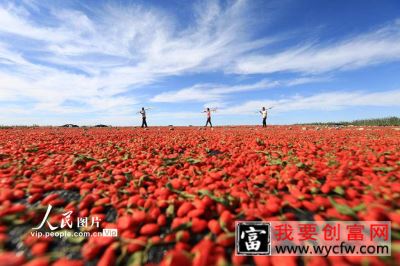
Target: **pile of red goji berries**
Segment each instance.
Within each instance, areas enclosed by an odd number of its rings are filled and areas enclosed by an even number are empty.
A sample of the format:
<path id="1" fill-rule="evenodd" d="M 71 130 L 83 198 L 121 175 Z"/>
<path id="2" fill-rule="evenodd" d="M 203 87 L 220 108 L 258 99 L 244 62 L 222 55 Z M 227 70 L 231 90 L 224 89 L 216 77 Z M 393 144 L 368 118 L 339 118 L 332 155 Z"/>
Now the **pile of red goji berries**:
<path id="1" fill-rule="evenodd" d="M 212 130 L 199 130 L 195 128 L 152 128 L 146 131 L 132 128 L 14 128 L 0 129 L 0 265 L 167 265 L 365 265 L 393 265 L 400 260 L 400 132 L 390 127 L 367 127 L 362 131 L 355 128 L 309 128 L 305 131 L 300 127 L 275 126 L 265 129 L 258 127 L 223 127 Z M 392 258 L 366 257 L 250 257 L 234 256 L 234 224 L 235 220 L 354 220 L 367 221 L 386 220 L 392 222 Z M 39 237 L 31 234 L 44 218 L 49 205 L 53 207 L 48 220 L 60 232 L 94 232 L 117 228 L 119 237 Z M 78 227 L 75 220 L 86 217 L 91 221 L 99 221 L 99 226 L 87 225 Z M 60 228 L 60 222 L 69 211 L 74 225 Z M 43 233 L 51 231 L 46 224 L 41 229 Z"/>

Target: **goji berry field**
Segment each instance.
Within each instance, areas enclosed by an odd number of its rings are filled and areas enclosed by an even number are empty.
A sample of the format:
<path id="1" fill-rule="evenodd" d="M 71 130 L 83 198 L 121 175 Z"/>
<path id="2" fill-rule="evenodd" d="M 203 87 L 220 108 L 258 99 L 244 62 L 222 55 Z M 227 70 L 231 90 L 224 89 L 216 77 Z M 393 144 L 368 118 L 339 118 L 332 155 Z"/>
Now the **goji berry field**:
<path id="1" fill-rule="evenodd" d="M 0 265 L 7 265 L 104 265 L 254 265 L 393 265 L 399 262 L 400 198 L 400 131 L 390 127 L 341 128 L 272 126 L 266 129 L 258 127 L 225 127 L 203 130 L 193 127 L 171 129 L 163 127 L 146 130 L 131 128 L 12 128 L 0 130 Z M 234 224 L 235 220 L 261 220 L 265 221 L 288 220 L 353 220 L 367 221 L 386 220 L 392 222 L 392 256 L 384 258 L 374 257 L 240 257 L 234 255 Z M 98 228 L 73 226 L 70 231 L 100 230 L 104 228 L 118 228 L 118 237 L 61 238 L 33 237 L 30 232 L 41 223 L 49 204 L 53 206 L 49 222 L 56 226 L 66 211 L 72 211 L 72 217 L 97 217 L 100 222 Z"/>

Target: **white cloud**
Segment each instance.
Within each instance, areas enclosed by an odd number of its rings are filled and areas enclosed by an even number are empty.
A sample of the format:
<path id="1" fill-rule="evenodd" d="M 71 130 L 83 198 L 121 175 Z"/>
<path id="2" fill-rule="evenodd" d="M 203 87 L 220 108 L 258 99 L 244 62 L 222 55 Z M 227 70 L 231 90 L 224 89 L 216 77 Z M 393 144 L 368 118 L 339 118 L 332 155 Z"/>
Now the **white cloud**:
<path id="1" fill-rule="evenodd" d="M 225 115 L 238 114 L 252 114 L 263 106 L 268 107 L 273 107 L 273 113 L 281 113 L 301 110 L 320 111 L 329 111 L 340 110 L 345 108 L 358 106 L 381 107 L 400 107 L 400 90 L 390 90 L 392 91 L 373 92 L 357 91 L 353 92 L 339 91 L 335 91 L 324 93 L 315 94 L 310 96 L 302 96 L 298 95 L 291 97 L 274 100 L 259 100 L 249 101 L 221 110 L 220 113 Z"/>
<path id="2" fill-rule="evenodd" d="M 203 108 L 205 109 L 208 108 L 212 108 L 210 109 L 216 108 L 218 110 L 227 106 L 228 104 L 228 103 L 221 101 L 214 101 L 210 102 L 206 102 L 203 104 Z"/>
<path id="3" fill-rule="evenodd" d="M 227 85 L 221 84 L 200 84 L 174 91 L 169 91 L 154 95 L 147 91 L 146 85 L 158 82 L 164 78 L 190 74 L 231 71 L 241 74 L 268 73 L 280 71 L 311 72 L 316 73 L 339 69 L 353 68 L 400 59 L 400 35 L 398 22 L 371 33 L 358 36 L 339 42 L 323 45 L 309 45 L 270 55 L 260 54 L 259 49 L 281 40 L 276 37 L 254 39 L 254 31 L 250 26 L 252 15 L 249 11 L 247 1 L 241 0 L 221 3 L 217 1 L 200 1 L 194 9 L 194 21 L 177 21 L 173 14 L 155 7 L 132 4 L 121 6 L 108 4 L 82 9 L 67 8 L 60 2 L 44 5 L 32 0 L 24 0 L 18 4 L 10 2 L 0 4 L 0 104 L 12 102 L 6 113 L 11 120 L 13 115 L 24 113 L 27 108 L 41 118 L 32 118 L 31 122 L 57 113 L 61 117 L 89 114 L 109 115 L 111 121 L 121 115 L 120 121 L 130 121 L 138 102 L 147 100 L 170 103 L 191 101 L 213 106 L 224 107 L 227 96 L 237 93 L 322 81 L 327 78 L 312 75 L 283 80 L 263 79 L 252 84 Z M 177 117 L 188 115 L 183 113 Z"/>
<path id="4" fill-rule="evenodd" d="M 330 79 L 327 77 L 315 77 L 312 76 L 308 77 L 302 77 L 289 80 L 269 80 L 265 79 L 255 83 L 251 84 L 234 85 L 230 86 L 219 84 L 197 84 L 193 86 L 173 91 L 164 92 L 154 96 L 150 101 L 157 102 L 167 102 L 171 103 L 178 102 L 188 102 L 186 101 L 200 102 L 217 101 L 221 107 L 221 100 L 227 95 L 242 92 L 247 92 L 257 90 L 262 90 L 285 86 L 289 87 L 307 83 L 321 82 Z"/>
<path id="5" fill-rule="evenodd" d="M 267 44 L 269 40 L 250 41 L 246 30 L 246 8 L 245 1 L 236 1 L 224 8 L 213 0 L 198 6 L 195 22 L 183 27 L 179 26 L 171 15 L 161 10 L 132 4 L 124 7 L 109 5 L 91 10 L 94 16 L 89 16 L 81 11 L 62 8 L 48 9 L 49 16 L 44 16 L 39 20 L 33 18 L 29 8 L 8 3 L 0 6 L 0 35 L 5 36 L 0 43 L 0 64 L 8 66 L 0 69 L 0 101 L 23 99 L 33 101 L 35 109 L 61 113 L 82 111 L 91 112 L 107 108 L 125 108 L 134 105 L 138 100 L 134 90 L 147 84 L 157 82 L 163 77 L 181 75 L 185 73 L 220 69 L 230 64 L 233 59 L 241 54 Z M 68 101 L 81 102 L 84 107 L 66 107 L 62 104 Z M 120 94 L 132 95 L 122 100 Z M 29 1 L 30 7 L 41 8 Z M 32 44 L 21 43 L 21 38 Z"/>
<path id="6" fill-rule="evenodd" d="M 262 80 L 262 81 L 252 84 L 245 85 L 227 86 L 216 84 L 197 84 L 193 86 L 175 91 L 165 92 L 154 96 L 150 101 L 157 102 L 178 102 L 195 101 L 199 102 L 216 101 L 222 98 L 223 95 L 231 93 L 247 91 L 265 88 L 276 86 L 276 82 L 271 82 L 271 83 L 266 80 Z"/>
<path id="7" fill-rule="evenodd" d="M 265 73 L 271 73 L 283 71 L 310 73 L 318 73 L 341 69 L 353 69 L 384 62 L 387 62 L 400 60 L 400 21 L 395 22 L 372 32 L 352 37 L 342 41 L 325 45 L 314 45 L 310 44 L 291 48 L 282 52 L 267 55 L 261 54 L 255 54 L 241 57 L 237 60 L 236 65 L 232 67 L 232 72 L 244 74 Z"/>

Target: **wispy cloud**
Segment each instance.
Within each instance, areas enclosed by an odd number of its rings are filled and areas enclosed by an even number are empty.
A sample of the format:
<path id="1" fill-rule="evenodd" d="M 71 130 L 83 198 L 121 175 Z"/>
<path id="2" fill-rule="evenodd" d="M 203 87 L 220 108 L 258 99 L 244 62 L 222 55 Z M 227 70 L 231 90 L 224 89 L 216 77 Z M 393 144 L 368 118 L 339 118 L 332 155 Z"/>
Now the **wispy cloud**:
<path id="1" fill-rule="evenodd" d="M 220 99 L 223 95 L 232 93 L 255 90 L 260 89 L 264 89 L 273 87 L 277 86 L 277 82 L 270 82 L 266 80 L 261 81 L 253 84 L 240 85 L 232 86 L 228 86 L 217 84 L 197 84 L 193 86 L 174 91 L 164 92 L 154 96 L 150 101 L 157 102 L 178 102 L 195 101 L 200 102 L 215 101 Z"/>
<path id="2" fill-rule="evenodd" d="M 140 102 L 168 103 L 187 102 L 224 108 L 227 98 L 240 93 L 324 81 L 333 75 L 323 73 L 362 67 L 400 59 L 400 21 L 396 22 L 371 32 L 333 41 L 300 45 L 275 53 L 268 53 L 270 45 L 280 44 L 285 35 L 256 34 L 253 18 L 250 8 L 253 2 L 244 0 L 230 1 L 199 1 L 194 4 L 187 21 L 182 21 L 174 14 L 161 6 L 132 3 L 123 6 L 107 3 L 85 7 L 78 1 L 67 4 L 62 1 L 50 1 L 45 4 L 34 0 L 24 0 L 19 2 L 6 1 L 0 2 L 0 103 L 10 121 L 28 110 L 33 114 L 31 122 L 52 116 L 77 118 L 86 115 L 107 118 L 111 121 L 129 121 Z M 199 74 L 225 75 L 232 74 L 234 80 L 243 80 L 229 85 L 218 82 L 212 83 L 205 79 L 192 79 L 189 84 L 195 85 L 155 94 L 150 91 L 150 85 L 173 78 Z M 271 104 L 281 103 L 297 110 L 299 102 L 311 101 L 310 106 L 350 106 L 358 101 L 348 100 L 352 92 L 320 95 L 322 102 L 318 104 L 318 95 L 272 101 Z M 225 111 L 246 110 L 243 106 L 258 106 L 262 101 L 252 101 L 243 105 L 224 109 Z M 377 98 L 382 105 L 392 106 L 391 97 L 363 93 Z M 328 97 L 337 98 L 342 95 L 349 105 L 329 102 Z M 288 76 L 272 76 L 274 72 L 300 72 Z M 160 119 L 169 114 L 167 110 L 154 115 Z M 242 82 L 249 76 L 255 82 L 246 84 Z M 355 97 L 364 99 L 362 92 L 354 92 Z M 187 117 L 187 113 L 181 112 L 177 117 Z M 98 121 L 86 118 L 79 121 Z"/>
<path id="3" fill-rule="evenodd" d="M 252 114 L 257 110 L 264 106 L 269 107 L 274 107 L 274 113 L 281 113 L 301 110 L 318 111 L 330 111 L 339 110 L 350 107 L 400 107 L 400 90 L 393 90 L 389 91 L 374 92 L 356 91 L 352 92 L 340 91 L 335 91 L 324 93 L 320 93 L 309 96 L 303 96 L 299 95 L 283 98 L 276 100 L 268 100 L 270 99 L 249 101 L 221 110 L 220 113 L 225 115 L 240 114 Z"/>
<path id="4" fill-rule="evenodd" d="M 400 60 L 400 20 L 369 33 L 351 37 L 341 41 L 328 43 L 324 45 L 316 44 L 299 45 L 278 53 L 272 54 L 255 54 L 239 58 L 231 71 L 235 73 L 247 74 L 262 73 L 271 73 L 284 71 L 308 73 L 318 73 L 336 70 L 354 69 L 380 63 Z"/>
<path id="5" fill-rule="evenodd" d="M 235 57 L 268 43 L 266 39 L 251 41 L 246 31 L 246 8 L 245 1 L 236 1 L 224 8 L 214 1 L 200 4 L 194 11 L 196 20 L 185 27 L 179 27 L 173 17 L 159 9 L 134 5 L 123 7 L 108 5 L 92 10 L 95 16 L 89 16 L 81 11 L 63 8 L 40 10 L 49 15 L 36 21 L 27 7 L 10 4 L 0 5 L 0 35 L 5 37 L 0 44 L 0 74 L 2 81 L 0 85 L 0 102 L 18 98 L 28 99 L 35 103 L 35 109 L 46 109 L 51 112 L 64 112 L 68 109 L 63 104 L 67 101 L 81 102 L 86 106 L 85 111 L 96 111 L 100 109 L 131 105 L 138 101 L 134 93 L 122 100 L 119 95 L 158 81 L 164 77 L 180 75 L 190 72 L 207 71 L 223 68 L 231 63 Z M 27 40 L 31 46 L 20 40 Z"/>
<path id="6" fill-rule="evenodd" d="M 330 78 L 328 77 L 319 77 L 301 77 L 289 80 L 270 80 L 266 79 L 250 84 L 245 84 L 228 86 L 220 84 L 197 84 L 190 87 L 172 91 L 164 92 L 154 96 L 150 101 L 157 102 L 167 102 L 171 103 L 192 101 L 193 102 L 200 102 L 217 101 L 221 100 L 224 96 L 242 92 L 247 92 L 257 90 L 264 90 L 279 87 L 288 87 L 302 84 L 326 81 Z"/>

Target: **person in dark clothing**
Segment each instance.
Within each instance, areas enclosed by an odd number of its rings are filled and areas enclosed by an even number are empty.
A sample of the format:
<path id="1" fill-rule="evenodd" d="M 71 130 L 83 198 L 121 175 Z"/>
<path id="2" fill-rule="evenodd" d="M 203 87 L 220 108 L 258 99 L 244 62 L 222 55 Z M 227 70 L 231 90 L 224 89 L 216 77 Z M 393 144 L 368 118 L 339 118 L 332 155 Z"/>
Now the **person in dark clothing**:
<path id="1" fill-rule="evenodd" d="M 262 116 L 262 120 L 263 126 L 264 127 L 268 126 L 266 124 L 267 115 L 267 111 L 265 107 L 262 107 L 262 110 L 258 112 L 260 112 Z"/>
<path id="2" fill-rule="evenodd" d="M 142 116 L 142 124 L 141 126 L 142 128 L 145 127 L 147 128 L 148 127 L 146 119 L 146 110 L 150 109 L 148 108 L 145 109 L 143 106 L 141 110 L 142 111 L 137 112 L 140 113 Z"/>

